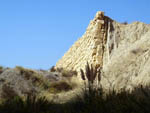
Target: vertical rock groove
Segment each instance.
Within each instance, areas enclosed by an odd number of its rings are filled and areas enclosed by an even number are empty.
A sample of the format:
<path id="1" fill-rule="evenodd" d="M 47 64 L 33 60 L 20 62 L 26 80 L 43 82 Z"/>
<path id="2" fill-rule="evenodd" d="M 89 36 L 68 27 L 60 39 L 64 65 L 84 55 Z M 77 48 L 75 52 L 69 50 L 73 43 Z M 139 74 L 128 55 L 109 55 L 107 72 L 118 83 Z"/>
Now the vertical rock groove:
<path id="1" fill-rule="evenodd" d="M 86 30 L 86 31 L 82 37 L 78 39 L 75 43 L 56 64 L 56 68 L 64 68 L 68 70 L 74 70 L 78 71 L 81 69 L 85 69 L 85 64 L 86 66 L 87 61 L 97 67 L 102 67 L 103 69 L 103 73 L 104 77 L 102 77 L 102 81 L 101 81 L 104 87 L 109 88 L 113 84 L 113 88 L 119 89 L 125 87 L 129 88 L 133 86 L 141 83 L 144 84 L 149 84 L 150 80 L 150 73 L 149 69 L 150 65 L 150 25 L 139 22 L 135 22 L 131 24 L 122 24 L 115 21 L 104 15 L 104 12 L 98 11 L 100 12 L 97 12 L 95 17 L 90 23 Z"/>
<path id="2" fill-rule="evenodd" d="M 108 21 L 110 21 L 108 17 L 104 16 L 104 12 L 98 11 L 100 12 L 97 12 L 95 17 L 90 23 L 84 35 L 76 42 L 75 43 L 62 58 L 62 59 L 59 60 L 56 65 L 57 68 L 64 68 L 70 70 L 77 70 L 77 72 L 81 68 L 83 69 L 85 66 L 87 61 L 91 64 L 95 65 L 97 67 L 101 67 L 103 66 L 103 62 L 104 52 L 106 47 L 105 47 L 107 40 L 107 32 L 109 32 L 108 29 Z M 111 30 L 110 27 L 109 30 Z"/>

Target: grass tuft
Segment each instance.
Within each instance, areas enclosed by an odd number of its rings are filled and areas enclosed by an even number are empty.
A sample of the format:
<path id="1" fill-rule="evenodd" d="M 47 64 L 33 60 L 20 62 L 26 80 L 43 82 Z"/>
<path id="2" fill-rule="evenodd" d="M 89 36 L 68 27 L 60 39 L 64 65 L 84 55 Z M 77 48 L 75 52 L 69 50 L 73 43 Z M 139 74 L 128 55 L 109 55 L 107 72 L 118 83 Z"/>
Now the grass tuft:
<path id="1" fill-rule="evenodd" d="M 65 81 L 60 81 L 58 82 L 54 82 L 50 84 L 50 92 L 53 93 L 59 93 L 63 91 L 68 91 L 73 89 L 73 85 L 72 85 L 69 83 Z"/>
<path id="2" fill-rule="evenodd" d="M 27 80 L 31 80 L 34 86 L 42 88 L 46 90 L 49 88 L 49 81 L 44 78 L 43 75 L 42 75 L 35 71 L 30 69 L 26 69 L 20 66 L 16 66 L 16 68 L 15 69 L 19 71 L 20 75 L 22 76 Z"/>
<path id="3" fill-rule="evenodd" d="M 96 88 L 94 85 L 94 83 L 97 79 L 100 83 L 101 77 L 101 70 L 90 66 L 87 62 L 86 71 L 81 70 L 81 76 L 84 81 L 88 79 L 88 85 L 84 84 L 86 85 L 82 96 L 77 96 L 75 99 L 65 103 L 57 104 L 51 101 L 49 101 L 44 97 L 39 97 L 39 98 L 33 95 L 29 95 L 24 99 L 21 98 L 16 96 L 15 98 L 9 98 L 8 100 L 2 101 L 1 100 L 0 107 L 0 113 L 150 113 L 150 86 L 138 86 L 131 91 L 128 91 L 124 89 L 119 92 L 117 92 L 114 90 L 108 91 L 110 92 L 106 94 L 103 90 L 101 86 L 100 88 L 98 83 Z M 71 89 L 70 84 L 67 84 L 67 82 L 58 82 L 60 83 L 55 83 L 52 85 L 51 83 L 51 87 L 58 90 L 66 90 Z M 98 79 L 94 78 L 98 77 Z"/>
<path id="4" fill-rule="evenodd" d="M 143 87 L 139 86 L 132 91 L 131 92 L 123 90 L 122 91 L 118 93 L 114 91 L 111 91 L 106 95 L 100 90 L 101 93 L 99 93 L 96 95 L 89 95 L 89 93 L 88 92 L 84 92 L 83 97 L 78 97 L 74 100 L 62 104 L 58 104 L 51 102 L 53 101 L 49 101 L 44 97 L 37 97 L 33 95 L 29 95 L 24 99 L 21 98 L 16 96 L 16 97 L 3 101 L 0 104 L 0 113 L 150 113 L 150 98 L 149 91 L 150 93 L 149 86 L 145 87 Z M 140 91 L 140 92 L 142 95 L 143 96 L 138 96 L 140 95 L 135 92 Z"/>

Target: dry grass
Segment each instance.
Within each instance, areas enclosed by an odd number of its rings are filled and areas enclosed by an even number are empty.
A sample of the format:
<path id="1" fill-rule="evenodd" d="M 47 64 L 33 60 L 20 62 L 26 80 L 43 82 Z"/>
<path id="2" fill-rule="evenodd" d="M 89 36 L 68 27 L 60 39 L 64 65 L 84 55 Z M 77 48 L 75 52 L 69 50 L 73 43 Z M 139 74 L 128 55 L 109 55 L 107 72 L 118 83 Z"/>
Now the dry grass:
<path id="1" fill-rule="evenodd" d="M 61 73 L 63 77 L 70 77 L 77 76 L 77 72 L 76 71 L 68 70 L 67 70 L 63 68 L 55 68 L 53 65 L 50 70 L 52 72 L 57 72 Z"/>
<path id="2" fill-rule="evenodd" d="M 68 91 L 73 90 L 73 87 L 74 89 L 76 85 L 72 83 L 70 83 L 66 81 L 61 81 L 57 82 L 54 82 L 50 84 L 50 88 L 49 89 L 51 90 L 48 90 L 52 93 L 59 93 L 63 91 L 66 91 L 64 92 Z"/>
<path id="3" fill-rule="evenodd" d="M 93 87 L 94 83 L 94 81 L 95 83 L 97 79 L 99 81 L 97 82 L 98 84 L 96 84 L 98 88 L 99 84 L 100 85 L 101 77 L 101 68 L 99 67 L 93 67 L 93 65 L 90 66 L 88 62 L 87 61 L 87 65 L 85 67 L 85 73 L 81 68 L 80 73 L 81 71 L 81 77 L 83 81 L 87 81 L 86 80 L 88 81 L 88 85 L 89 89 L 91 87 Z"/>
<path id="4" fill-rule="evenodd" d="M 33 85 L 46 89 L 49 87 L 49 82 L 43 77 L 44 76 L 40 74 L 35 71 L 30 69 L 26 69 L 22 67 L 18 66 L 17 65 L 15 69 L 19 71 L 20 75 L 21 75 L 27 80 L 31 80 L 33 84 Z"/>
<path id="5" fill-rule="evenodd" d="M 61 103 L 60 104 L 61 100 L 59 100 L 59 95 L 55 94 L 54 94 L 57 99 L 58 99 L 59 103 L 54 103 L 54 101 L 50 101 L 43 97 L 38 98 L 34 96 L 28 96 L 26 99 L 18 98 L 11 99 L 0 103 L 0 113 L 150 113 L 150 86 L 145 87 L 139 86 L 132 91 L 130 91 L 122 90 L 121 92 L 111 91 L 107 94 L 103 93 L 103 89 L 94 89 L 96 88 L 92 86 L 94 85 L 88 85 L 88 87 L 85 87 L 85 89 L 83 93 L 83 96 L 76 96 L 78 97 L 65 103 Z M 101 76 L 100 69 L 94 68 L 91 65 L 91 68 L 88 63 L 86 67 L 86 72 L 83 72 L 83 70 L 81 70 L 82 76 L 83 81 L 88 80 L 88 83 L 93 84 L 96 80 L 95 78 L 99 76 L 98 81 L 100 81 Z M 53 84 L 51 84 L 51 87 L 60 91 L 67 91 L 73 88 L 69 87 L 73 85 L 65 81 L 61 81 Z M 66 95 L 65 95 L 63 99 L 66 99 L 70 96 Z M 141 92 L 142 96 L 138 96 Z M 90 89 L 91 87 L 91 90 L 87 90 L 87 88 Z"/>
<path id="6" fill-rule="evenodd" d="M 9 84 L 5 84 L 2 86 L 2 90 L 1 97 L 3 99 L 10 99 L 16 96 L 19 96 L 17 94 Z"/>
<path id="7" fill-rule="evenodd" d="M 36 86 L 42 89 L 40 90 L 46 94 L 44 95 L 50 95 L 50 93 L 53 94 L 59 94 L 57 93 L 67 92 L 72 90 L 77 86 L 76 83 L 72 81 L 72 77 L 68 77 L 71 78 L 70 79 L 66 79 L 69 78 L 67 77 L 65 79 L 55 82 L 51 82 L 38 73 L 35 71 L 30 69 L 26 69 L 22 67 L 18 66 L 15 69 L 19 71 L 20 75 L 21 75 L 27 80 L 32 80 L 32 83 Z M 67 75 L 67 71 L 65 71 L 63 72 Z M 42 93 L 38 94 L 41 95 L 41 94 Z"/>
<path id="8" fill-rule="evenodd" d="M 70 91 L 77 87 L 77 79 L 76 81 L 77 77 L 77 73 L 78 72 L 74 71 L 67 70 L 63 68 L 55 68 L 53 65 L 50 69 L 50 72 L 56 72 L 61 73 L 61 74 L 63 78 L 63 79 L 57 82 L 54 82 L 50 83 L 50 87 L 49 89 L 51 90 L 48 90 L 52 93 L 60 93 Z"/>
<path id="9" fill-rule="evenodd" d="M 58 104 L 48 100 L 44 97 L 28 96 L 24 99 L 17 97 L 4 101 L 0 103 L 0 113 L 150 113 L 150 98 L 149 91 L 150 93 L 149 86 L 145 89 L 144 87 L 137 87 L 136 89 L 131 92 L 130 92 L 123 90 L 121 92 L 117 93 L 114 91 L 110 92 L 105 96 L 104 97 L 104 93 L 95 95 L 96 96 L 91 95 L 87 95 L 87 92 L 84 92 L 84 98 L 78 97 L 74 100 L 71 100 L 65 103 L 62 103 Z M 141 91 L 142 94 L 143 92 L 143 96 L 139 98 L 138 95 L 135 90 Z M 91 100 L 88 99 L 91 98 Z M 147 90 L 148 87 L 148 92 Z"/>
<path id="10" fill-rule="evenodd" d="M 71 71 L 63 69 L 62 71 L 62 75 L 65 77 L 70 77 L 77 76 L 77 72 L 75 71 Z"/>
<path id="11" fill-rule="evenodd" d="M 40 77 L 41 75 L 34 71 L 30 69 L 26 69 L 20 66 L 16 66 L 15 70 L 16 68 L 20 73 L 21 75 L 25 75 L 24 76 L 27 80 L 31 79 L 35 80 L 35 82 L 40 80 Z"/>

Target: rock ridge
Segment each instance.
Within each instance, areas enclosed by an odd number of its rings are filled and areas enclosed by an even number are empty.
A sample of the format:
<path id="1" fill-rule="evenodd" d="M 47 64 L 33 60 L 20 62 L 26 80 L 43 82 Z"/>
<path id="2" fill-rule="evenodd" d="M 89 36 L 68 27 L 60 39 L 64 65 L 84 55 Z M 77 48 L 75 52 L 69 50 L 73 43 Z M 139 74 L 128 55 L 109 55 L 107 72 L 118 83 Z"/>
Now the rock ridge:
<path id="1" fill-rule="evenodd" d="M 106 42 L 108 25 L 107 26 L 108 21 L 112 20 L 105 16 L 104 17 L 104 12 L 98 11 L 100 12 L 97 12 L 95 17 L 90 23 L 84 35 L 80 38 L 79 39 L 59 61 L 57 62 L 56 67 L 61 67 L 70 70 L 80 70 L 80 68 L 84 68 L 84 65 L 85 67 L 87 61 L 92 63 L 93 64 L 97 67 L 102 67 L 103 63 L 103 60 L 104 46 Z"/>
<path id="2" fill-rule="evenodd" d="M 123 24 L 119 23 L 104 15 L 104 12 L 99 11 L 98 13 L 97 11 L 95 18 L 91 21 L 86 30 L 86 31 L 82 37 L 78 39 L 75 43 L 68 51 L 56 64 L 56 68 L 64 68 L 70 70 L 75 70 L 79 72 L 81 68 L 82 69 L 85 69 L 85 64 L 86 66 L 87 61 L 91 64 L 95 65 L 97 67 L 101 67 L 103 70 L 102 83 L 105 88 L 107 88 L 120 89 L 125 87 L 129 89 L 139 84 L 146 85 L 150 83 L 150 28 L 150 24 L 145 24 L 140 22 L 136 22 L 129 24 Z"/>

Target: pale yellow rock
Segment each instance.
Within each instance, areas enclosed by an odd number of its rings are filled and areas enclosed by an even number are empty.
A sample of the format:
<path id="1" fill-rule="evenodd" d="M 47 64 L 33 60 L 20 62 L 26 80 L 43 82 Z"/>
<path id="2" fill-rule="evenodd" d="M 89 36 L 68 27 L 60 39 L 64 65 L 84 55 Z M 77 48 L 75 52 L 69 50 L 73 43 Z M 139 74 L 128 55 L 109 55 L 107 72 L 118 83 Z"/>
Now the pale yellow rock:
<path id="1" fill-rule="evenodd" d="M 103 20 L 104 14 L 104 12 L 100 11 L 99 10 L 96 14 L 95 19 L 98 19 Z"/>
<path id="2" fill-rule="evenodd" d="M 87 30 L 83 36 L 76 42 L 62 58 L 56 64 L 56 68 L 60 68 L 61 67 L 69 70 L 72 69 L 79 71 L 82 67 L 83 70 L 87 61 L 91 63 L 92 64 L 96 64 L 97 56 L 96 59 L 93 60 L 93 56 L 97 54 L 97 51 L 104 51 L 101 49 L 103 48 L 98 48 L 101 50 L 97 50 L 97 47 L 100 45 L 103 45 L 103 41 L 104 35 L 103 36 L 101 31 L 103 27 L 104 29 L 104 12 L 98 11 L 100 12 L 97 12 L 95 17 L 90 23 L 87 29 Z M 71 64 L 75 64 L 75 65 L 71 65 L 70 60 L 71 58 L 73 62 L 77 62 Z M 84 56 L 84 59 L 78 60 L 82 56 Z M 83 64 L 80 66 L 76 66 L 76 65 L 80 65 L 78 64 Z M 97 55 L 101 55 L 103 54 L 99 54 Z M 104 52 L 100 52 L 102 53 Z"/>
<path id="3" fill-rule="evenodd" d="M 139 84 L 144 84 L 142 85 L 150 84 L 150 25 L 139 22 L 135 22 L 131 24 L 124 25 L 116 22 L 108 17 L 104 16 L 104 12 L 98 11 L 100 12 L 97 12 L 95 17 L 90 23 L 86 31 L 82 37 L 78 39 L 78 40 L 68 51 L 56 64 L 56 68 L 58 68 L 62 67 L 69 70 L 71 69 L 75 70 L 79 72 L 81 68 L 82 69 L 85 69 L 85 67 L 87 60 L 89 63 L 103 68 L 103 73 L 102 80 L 101 82 L 104 88 L 109 89 L 114 88 L 118 90 L 125 87 L 128 88 L 132 88 Z"/>

